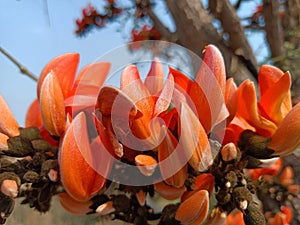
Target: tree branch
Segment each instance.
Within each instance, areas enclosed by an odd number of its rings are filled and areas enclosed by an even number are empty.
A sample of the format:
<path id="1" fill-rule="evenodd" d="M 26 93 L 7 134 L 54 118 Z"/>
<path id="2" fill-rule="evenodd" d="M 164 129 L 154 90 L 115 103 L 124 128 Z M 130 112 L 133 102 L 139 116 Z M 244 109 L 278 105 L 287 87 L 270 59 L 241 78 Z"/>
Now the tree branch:
<path id="1" fill-rule="evenodd" d="M 229 39 L 229 43 L 234 52 L 247 60 L 250 60 L 252 64 L 256 67 L 257 65 L 255 57 L 247 39 L 245 35 L 244 29 L 240 22 L 240 20 L 236 13 L 236 10 L 228 0 L 221 1 L 219 0 L 209 0 L 209 6 L 212 12 L 213 12 L 217 19 L 219 19 L 222 25 L 224 32 L 228 33 L 230 38 Z"/>
<path id="2" fill-rule="evenodd" d="M 234 7 L 237 11 L 241 5 L 241 4 L 243 0 L 238 0 Z"/>
<path id="3" fill-rule="evenodd" d="M 12 56 L 6 51 L 1 47 L 0 48 L 0 52 L 2 53 L 9 59 L 19 68 L 21 73 L 28 76 L 30 78 L 35 81 L 39 80 L 38 79 L 36 76 L 25 67 L 21 64 Z"/>
<path id="4" fill-rule="evenodd" d="M 265 24 L 265 30 L 268 44 L 269 44 L 272 56 L 274 58 L 284 55 L 285 51 L 284 50 L 284 42 L 282 32 L 281 21 L 279 17 L 279 7 L 280 5 L 278 0 L 275 1 L 271 0 L 263 0 L 263 12 Z"/>

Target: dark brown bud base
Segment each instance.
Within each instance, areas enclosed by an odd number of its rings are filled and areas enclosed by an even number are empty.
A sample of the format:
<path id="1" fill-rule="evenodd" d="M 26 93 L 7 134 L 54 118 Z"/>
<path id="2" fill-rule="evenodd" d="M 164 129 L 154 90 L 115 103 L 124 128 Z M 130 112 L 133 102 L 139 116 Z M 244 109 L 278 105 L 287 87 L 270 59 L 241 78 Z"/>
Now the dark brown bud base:
<path id="1" fill-rule="evenodd" d="M 29 204 L 30 207 L 36 209 L 41 212 L 45 212 L 49 210 L 52 196 L 56 194 L 59 183 L 51 181 L 48 174 L 51 169 L 58 171 L 57 156 L 57 147 L 52 147 L 47 141 L 43 140 L 38 129 L 33 127 L 31 128 L 20 128 L 20 134 L 21 135 L 9 138 L 7 142 L 8 146 L 8 150 L 2 150 L 0 157 L 0 184 L 6 180 L 15 180 L 18 188 L 16 197 L 25 197 L 21 204 Z M 0 224 L 4 224 L 6 220 L 11 213 L 15 204 L 13 196 L 8 196 L 1 192 L 0 193 Z"/>
<path id="2" fill-rule="evenodd" d="M 13 137 L 8 140 L 8 150 L 3 150 L 0 156 L 0 184 L 6 180 L 14 180 L 18 186 L 17 197 L 24 197 L 22 204 L 27 204 L 41 212 L 45 212 L 49 210 L 52 196 L 58 193 L 58 187 L 62 187 L 59 181 L 59 170 L 57 162 L 57 147 L 53 147 L 41 137 L 39 130 L 36 128 L 21 128 L 19 136 Z M 229 146 L 215 157 L 213 165 L 206 172 L 214 175 L 217 205 L 215 207 L 224 212 L 231 213 L 235 208 L 243 212 L 246 225 L 262 225 L 267 223 L 261 209 L 254 199 L 256 194 L 255 184 L 249 180 L 244 173 L 244 168 L 258 168 L 261 164 L 260 159 L 266 159 L 271 158 L 274 151 L 268 148 L 269 140 L 250 131 L 245 131 L 241 136 L 236 151 Z M 153 185 L 138 187 L 119 185 L 116 186 L 115 182 L 107 181 L 107 190 L 113 186 L 118 190 L 118 194 L 110 195 L 100 194 L 91 199 L 92 201 L 90 213 L 95 213 L 100 206 L 109 203 L 112 208 L 109 213 L 113 219 L 117 219 L 137 225 L 144 225 L 153 220 L 159 220 L 158 225 L 180 225 L 180 222 L 175 219 L 175 214 L 180 204 L 173 204 L 165 206 L 161 213 L 155 213 L 153 209 L 145 203 L 141 205 L 137 198 L 138 192 L 142 192 L 151 197 L 155 194 Z M 4 224 L 14 207 L 14 198 L 5 194 L 0 191 L 0 224 Z M 200 173 L 195 171 L 189 166 L 188 171 L 188 176 L 185 182 L 186 190 L 192 190 L 195 182 L 195 178 Z M 266 187 L 269 191 L 273 183 Z M 14 156 L 18 160 L 11 160 Z M 263 193 L 261 188 L 258 193 Z M 287 191 L 288 187 L 282 187 Z"/>
<path id="3" fill-rule="evenodd" d="M 267 147 L 271 139 L 262 137 L 251 131 L 247 130 L 241 134 L 239 142 L 238 141 L 237 155 L 235 159 L 230 161 L 224 160 L 224 156 L 220 154 L 216 157 L 210 171 L 215 176 L 215 184 L 216 198 L 218 202 L 216 206 L 217 208 L 221 209 L 221 211 L 229 213 L 236 209 L 240 210 L 244 216 L 244 221 L 246 225 L 261 225 L 266 224 L 266 220 L 259 205 L 255 201 L 256 190 L 254 184 L 244 173 L 244 169 L 249 168 L 259 168 L 260 164 L 261 164 L 260 159 L 268 159 L 274 157 L 271 155 L 275 152 Z"/>

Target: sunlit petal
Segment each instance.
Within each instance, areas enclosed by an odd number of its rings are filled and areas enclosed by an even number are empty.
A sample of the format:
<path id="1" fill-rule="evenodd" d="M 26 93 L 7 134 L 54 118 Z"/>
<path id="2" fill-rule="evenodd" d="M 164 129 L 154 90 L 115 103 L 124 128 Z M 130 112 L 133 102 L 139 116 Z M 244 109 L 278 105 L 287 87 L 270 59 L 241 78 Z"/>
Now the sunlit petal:
<path id="1" fill-rule="evenodd" d="M 259 71 L 258 80 L 259 86 L 259 90 L 261 95 L 265 95 L 263 94 L 276 83 L 277 83 L 279 79 L 284 75 L 283 71 L 282 71 L 276 67 L 269 65 L 262 65 Z"/>
<path id="2" fill-rule="evenodd" d="M 105 116 L 111 115 L 112 113 L 116 115 L 122 116 L 125 118 L 131 118 L 131 119 L 137 116 L 138 111 L 134 102 L 130 99 L 128 95 L 127 95 L 119 89 L 112 86 L 105 86 L 103 87 L 102 87 L 98 96 L 97 103 L 97 108 L 99 108 L 100 112 Z"/>
<path id="3" fill-rule="evenodd" d="M 66 119 L 65 112 L 64 97 L 60 85 L 56 76 L 52 71 L 50 74 L 46 76 L 41 87 L 40 100 L 41 113 L 45 126 L 51 135 L 60 136 L 64 132 Z"/>
<path id="4" fill-rule="evenodd" d="M 162 90 L 164 83 L 164 73 L 162 65 L 159 59 L 157 58 L 155 58 L 152 63 L 151 66 L 150 70 L 144 82 L 149 91 L 151 95 L 155 96 L 156 95 Z"/>
<path id="5" fill-rule="evenodd" d="M 189 94 L 197 110 L 197 114 L 202 125 L 208 134 L 216 122 L 217 121 L 219 122 L 224 120 L 229 115 L 223 110 L 224 106 L 224 98 L 226 82 L 225 69 L 223 58 L 221 54 L 217 48 L 211 45 L 206 47 L 204 58 L 199 71 L 196 77 L 189 90 Z M 221 110 L 222 110 L 222 114 L 220 115 Z"/>
<path id="6" fill-rule="evenodd" d="M 43 123 L 42 117 L 40 109 L 40 107 L 38 99 L 35 99 L 30 105 L 26 115 L 25 126 L 28 127 L 40 127 Z"/>
<path id="7" fill-rule="evenodd" d="M 300 104 L 298 103 L 287 115 L 279 125 L 277 130 L 273 136 L 271 142 L 269 146 L 271 149 L 276 150 L 274 154 L 278 154 L 282 156 L 292 153 L 300 144 Z"/>
<path id="8" fill-rule="evenodd" d="M 173 75 L 176 87 L 178 89 L 185 94 L 187 93 L 192 83 L 192 80 L 187 76 L 181 72 L 171 67 L 169 67 L 169 72 Z"/>
<path id="9" fill-rule="evenodd" d="M 19 126 L 17 122 L 7 104 L 2 96 L 0 94 L 0 131 L 10 137 L 11 137 L 19 135 Z"/>
<path id="10" fill-rule="evenodd" d="M 84 113 L 79 113 L 73 120 L 65 134 L 60 146 L 59 155 L 59 163 L 61 175 L 61 180 L 65 189 L 69 195 L 73 198 L 78 201 L 85 202 L 87 201 L 103 188 L 106 180 L 96 171 L 91 166 L 88 162 L 93 162 L 93 153 L 90 146 L 87 127 L 86 121 L 86 117 Z"/>
<path id="11" fill-rule="evenodd" d="M 180 116 L 180 140 L 185 150 L 187 157 L 190 157 L 189 164 L 197 171 L 202 171 L 206 170 L 208 166 L 212 164 L 212 156 L 210 147 L 206 133 L 200 122 L 194 113 L 186 103 L 182 103 L 181 107 Z"/>
<path id="12" fill-rule="evenodd" d="M 172 74 L 170 73 L 168 77 L 158 98 L 156 102 L 153 114 L 153 116 L 156 116 L 165 111 L 168 110 L 169 106 L 170 106 L 173 94 L 174 86 L 174 79 Z"/>
<path id="13" fill-rule="evenodd" d="M 259 104 L 260 106 L 264 111 L 267 115 L 269 119 L 276 123 L 278 125 L 291 109 L 292 107 L 290 94 L 291 78 L 289 73 L 287 72 L 274 84 L 268 89 L 267 89 L 261 97 Z"/>
<path id="14" fill-rule="evenodd" d="M 182 146 L 178 145 L 178 141 L 177 140 L 172 133 L 163 126 L 162 128 L 164 135 L 164 139 L 160 144 L 158 148 L 158 157 L 160 169 L 162 176 L 167 184 L 178 188 L 183 186 L 187 176 L 187 166 L 186 162 L 185 157 Z"/>
<path id="15" fill-rule="evenodd" d="M 38 83 L 37 92 L 38 99 L 40 97 L 41 89 L 43 83 L 45 78 L 46 78 L 51 71 L 56 74 L 57 78 L 62 89 L 63 94 L 64 98 L 68 97 L 70 93 L 71 88 L 73 84 L 77 69 L 79 62 L 79 54 L 77 53 L 67 53 L 59 56 L 53 59 L 46 65 L 41 73 Z"/>
<path id="16" fill-rule="evenodd" d="M 239 87 L 237 92 L 238 94 L 238 108 L 237 113 L 247 121 L 251 126 L 255 127 L 258 133 L 267 137 L 272 136 L 272 134 L 276 131 L 277 127 L 274 123 L 261 116 L 258 112 L 257 101 L 255 89 L 254 84 L 248 80 L 245 80 Z"/>
<path id="17" fill-rule="evenodd" d="M 234 117 L 236 113 L 237 109 L 237 87 L 233 79 L 234 78 L 229 78 L 226 83 L 226 88 L 224 97 L 226 105 L 227 108 L 229 112 L 229 116 L 227 119 L 227 123 L 229 123 Z"/>

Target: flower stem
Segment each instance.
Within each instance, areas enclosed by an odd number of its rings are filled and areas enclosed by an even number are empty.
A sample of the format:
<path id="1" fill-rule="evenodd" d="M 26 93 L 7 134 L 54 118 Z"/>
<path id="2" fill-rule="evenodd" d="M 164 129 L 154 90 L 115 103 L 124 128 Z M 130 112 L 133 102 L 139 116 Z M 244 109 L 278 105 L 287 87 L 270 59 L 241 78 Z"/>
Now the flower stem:
<path id="1" fill-rule="evenodd" d="M 38 81 L 38 78 L 31 72 L 25 67 L 21 64 L 12 56 L 6 51 L 1 47 L 0 48 L 0 52 L 2 53 L 8 58 L 19 68 L 21 73 L 28 76 L 30 78 L 35 81 Z"/>

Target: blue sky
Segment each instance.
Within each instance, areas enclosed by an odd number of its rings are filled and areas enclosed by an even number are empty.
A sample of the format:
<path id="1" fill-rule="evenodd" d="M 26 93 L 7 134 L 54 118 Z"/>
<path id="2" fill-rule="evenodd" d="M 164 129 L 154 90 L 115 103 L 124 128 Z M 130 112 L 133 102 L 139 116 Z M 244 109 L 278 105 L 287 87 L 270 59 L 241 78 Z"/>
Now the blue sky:
<path id="1" fill-rule="evenodd" d="M 49 60 L 56 56 L 66 52 L 76 52 L 80 53 L 80 68 L 87 64 L 92 62 L 97 58 L 106 52 L 125 42 L 124 38 L 117 32 L 115 26 L 111 26 L 101 30 L 95 31 L 83 38 L 76 37 L 74 33 L 75 27 L 75 19 L 81 17 L 81 9 L 87 5 L 88 1 L 72 0 L 60 1 L 48 1 L 48 15 L 45 11 L 45 0 L 0 0 L 0 27 L 1 31 L 0 40 L 0 46 L 6 50 L 37 76 Z M 6 100 L 20 124 L 23 125 L 26 112 L 29 105 L 36 97 L 36 83 L 24 75 L 20 74 L 17 67 L 1 54 L 0 57 L 0 93 Z M 99 5 L 99 0 L 89 1 L 95 5 Z"/>
<path id="2" fill-rule="evenodd" d="M 78 38 L 74 33 L 75 27 L 75 19 L 81 17 L 81 9 L 86 6 L 89 2 L 100 8 L 101 0 L 71 0 L 57 1 L 59 0 L 48 1 L 48 14 L 46 10 L 46 0 L 0 0 L 0 27 L 1 31 L 0 40 L 0 46 L 6 50 L 36 75 L 39 75 L 44 66 L 54 57 L 66 52 L 76 52 L 80 53 L 80 62 L 79 69 L 92 62 L 107 52 L 121 45 L 126 42 L 121 32 L 116 32 L 118 25 L 109 26 L 101 30 L 95 30 L 88 35 L 82 38 Z M 25 117 L 27 109 L 30 104 L 36 97 L 36 83 L 19 72 L 18 68 L 3 55 L 0 53 L 0 94 L 5 98 L 21 126 L 24 124 Z M 251 43 L 258 49 L 262 42 L 261 37 L 256 35 L 251 39 Z M 249 14 L 249 6 L 242 11 Z"/>

